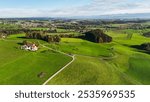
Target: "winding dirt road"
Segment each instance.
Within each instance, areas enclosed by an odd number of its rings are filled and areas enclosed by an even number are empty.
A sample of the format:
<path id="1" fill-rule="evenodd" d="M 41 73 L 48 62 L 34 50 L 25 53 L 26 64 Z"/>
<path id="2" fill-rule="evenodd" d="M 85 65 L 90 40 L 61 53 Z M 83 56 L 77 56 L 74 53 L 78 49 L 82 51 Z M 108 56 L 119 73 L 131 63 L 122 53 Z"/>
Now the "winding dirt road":
<path id="1" fill-rule="evenodd" d="M 75 55 L 70 55 L 66 53 L 59 51 L 53 49 L 44 45 L 39 43 L 41 46 L 53 51 L 66 55 L 73 58 L 72 59 L 72 60 L 58 71 L 47 80 L 41 85 L 45 85 L 52 79 L 61 72 L 67 67 L 74 62 L 75 58 Z"/>

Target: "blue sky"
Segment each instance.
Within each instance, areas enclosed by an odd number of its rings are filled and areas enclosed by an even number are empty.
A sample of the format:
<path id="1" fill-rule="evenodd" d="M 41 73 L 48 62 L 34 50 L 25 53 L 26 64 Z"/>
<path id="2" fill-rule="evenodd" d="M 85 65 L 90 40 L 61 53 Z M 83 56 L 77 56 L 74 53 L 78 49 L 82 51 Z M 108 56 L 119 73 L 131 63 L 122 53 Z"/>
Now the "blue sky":
<path id="1" fill-rule="evenodd" d="M 87 4 L 91 1 L 89 0 L 0 0 L 0 8 L 35 8 L 39 9 L 46 8 L 54 9 L 59 8 L 63 8 L 67 6 L 79 6 Z"/>
<path id="2" fill-rule="evenodd" d="M 76 16 L 85 16 L 98 15 L 113 14 L 132 13 L 150 13 L 150 0 L 0 0 L 0 17 L 53 17 Z"/>

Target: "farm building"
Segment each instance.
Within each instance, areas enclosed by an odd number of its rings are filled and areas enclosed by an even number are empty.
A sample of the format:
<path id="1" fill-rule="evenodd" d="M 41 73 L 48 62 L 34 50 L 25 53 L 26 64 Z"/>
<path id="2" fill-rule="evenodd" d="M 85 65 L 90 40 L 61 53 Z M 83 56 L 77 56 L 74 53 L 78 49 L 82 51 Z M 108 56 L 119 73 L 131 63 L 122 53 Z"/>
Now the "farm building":
<path id="1" fill-rule="evenodd" d="M 8 36 L 7 35 L 3 34 L 0 34 L 0 38 L 4 39 Z"/>
<path id="2" fill-rule="evenodd" d="M 20 49 L 32 51 L 37 51 L 38 50 L 38 46 L 35 45 L 37 44 L 32 43 L 34 44 L 28 43 L 26 44 L 20 47 L 22 48 Z"/>

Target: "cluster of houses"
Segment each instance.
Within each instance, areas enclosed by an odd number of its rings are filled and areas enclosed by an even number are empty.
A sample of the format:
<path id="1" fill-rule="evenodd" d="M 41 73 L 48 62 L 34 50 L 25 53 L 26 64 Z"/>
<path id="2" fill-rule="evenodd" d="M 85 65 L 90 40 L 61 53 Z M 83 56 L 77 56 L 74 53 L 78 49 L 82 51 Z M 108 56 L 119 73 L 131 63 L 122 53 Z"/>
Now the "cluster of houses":
<path id="1" fill-rule="evenodd" d="M 38 50 L 38 46 L 36 44 L 32 43 L 28 43 L 26 44 L 25 44 L 22 46 L 21 47 L 22 50 L 33 51 L 37 51 Z"/>
<path id="2" fill-rule="evenodd" d="M 4 39 L 8 36 L 7 35 L 3 34 L 0 34 L 0 38 Z"/>

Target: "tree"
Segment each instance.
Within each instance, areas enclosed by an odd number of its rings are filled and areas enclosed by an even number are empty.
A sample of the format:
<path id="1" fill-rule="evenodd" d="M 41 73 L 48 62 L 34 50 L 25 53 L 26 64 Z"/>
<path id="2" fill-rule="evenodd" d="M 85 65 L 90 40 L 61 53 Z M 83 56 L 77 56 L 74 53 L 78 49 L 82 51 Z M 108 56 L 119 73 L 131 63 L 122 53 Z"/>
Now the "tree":
<path id="1" fill-rule="evenodd" d="M 128 33 L 127 35 L 127 39 L 130 40 L 132 39 L 133 35 L 133 33 Z"/>
<path id="2" fill-rule="evenodd" d="M 28 44 L 27 40 L 24 40 L 23 43 L 23 45 L 27 45 Z"/>
<path id="3" fill-rule="evenodd" d="M 112 41 L 112 37 L 109 36 L 105 34 L 102 30 L 98 29 L 94 30 L 92 30 L 88 32 L 85 33 L 85 39 L 86 39 L 93 42 L 100 43 L 111 42 Z"/>
<path id="4" fill-rule="evenodd" d="M 150 43 L 143 43 L 145 44 L 141 44 L 141 48 L 144 50 L 150 51 Z"/>
<path id="5" fill-rule="evenodd" d="M 147 32 L 143 34 L 143 36 L 148 37 L 150 37 L 150 32 Z"/>

